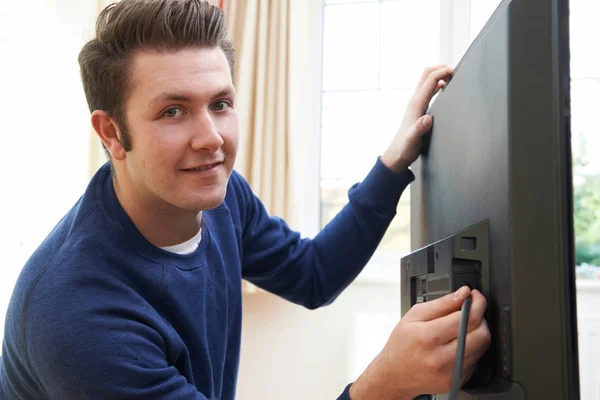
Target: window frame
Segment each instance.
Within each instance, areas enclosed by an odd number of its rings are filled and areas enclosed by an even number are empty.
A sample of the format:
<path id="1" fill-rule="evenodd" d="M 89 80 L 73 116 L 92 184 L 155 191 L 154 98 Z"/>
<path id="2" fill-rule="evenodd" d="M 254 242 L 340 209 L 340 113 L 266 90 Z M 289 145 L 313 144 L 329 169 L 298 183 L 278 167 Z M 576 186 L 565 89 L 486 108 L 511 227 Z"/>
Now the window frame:
<path id="1" fill-rule="evenodd" d="M 317 100 L 314 103 L 315 128 L 311 131 L 308 140 L 317 155 L 317 159 L 306 160 L 306 180 L 301 201 L 305 208 L 305 221 L 302 222 L 303 234 L 309 237 L 314 237 L 320 230 L 322 218 L 321 211 L 321 152 L 322 116 L 323 95 L 328 92 L 323 90 L 324 30 L 324 14 L 327 0 L 316 0 L 319 2 L 317 19 L 315 26 L 318 44 L 315 48 L 315 64 L 318 69 L 318 81 L 315 87 L 313 98 Z M 456 65 L 467 49 L 470 44 L 470 26 L 471 0 L 440 0 L 440 40 L 439 57 L 440 63 Z M 400 258 L 407 254 L 403 251 L 377 250 L 361 274 L 357 277 L 357 281 L 363 283 L 400 283 Z M 373 2 L 383 3 L 399 0 L 352 0 L 335 3 L 337 5 Z"/>

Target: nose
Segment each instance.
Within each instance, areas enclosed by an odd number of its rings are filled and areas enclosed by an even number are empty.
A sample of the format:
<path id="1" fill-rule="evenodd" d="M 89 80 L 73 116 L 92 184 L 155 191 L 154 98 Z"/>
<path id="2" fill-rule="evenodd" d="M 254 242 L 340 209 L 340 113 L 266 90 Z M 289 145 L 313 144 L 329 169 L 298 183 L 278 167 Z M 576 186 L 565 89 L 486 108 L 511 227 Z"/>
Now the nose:
<path id="1" fill-rule="evenodd" d="M 209 112 L 203 112 L 196 120 L 193 129 L 194 129 L 191 144 L 194 151 L 199 151 L 206 150 L 212 152 L 217 152 L 224 143 L 224 141 L 217 128 Z"/>

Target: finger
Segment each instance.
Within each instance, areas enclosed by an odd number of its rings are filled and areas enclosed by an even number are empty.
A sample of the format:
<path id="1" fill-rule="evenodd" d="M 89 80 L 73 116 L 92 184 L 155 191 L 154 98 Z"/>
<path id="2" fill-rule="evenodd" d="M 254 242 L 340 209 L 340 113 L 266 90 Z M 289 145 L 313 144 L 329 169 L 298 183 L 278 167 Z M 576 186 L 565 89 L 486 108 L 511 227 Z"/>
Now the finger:
<path id="1" fill-rule="evenodd" d="M 432 97 L 439 91 L 441 87 L 445 86 L 450 80 L 452 75 L 452 69 L 448 68 L 450 69 L 433 71 L 418 91 L 416 92 L 415 97 L 418 102 L 419 100 L 428 104 Z"/>
<path id="2" fill-rule="evenodd" d="M 475 369 L 475 365 L 470 366 L 466 368 L 464 368 L 462 376 L 461 385 L 462 386 L 464 386 L 471 378 Z"/>
<path id="3" fill-rule="evenodd" d="M 470 366 L 475 367 L 481 358 L 482 358 L 485 353 L 487 349 L 484 350 L 483 347 L 480 353 L 469 355 L 470 356 L 464 358 L 464 365 L 466 366 Z"/>
<path id="4" fill-rule="evenodd" d="M 484 319 L 479 326 L 467 334 L 465 344 L 464 359 L 465 361 L 464 365 L 469 365 L 477 362 L 489 347 L 490 343 L 490 335 L 488 326 L 486 321 Z M 447 356 L 451 356 L 456 354 L 458 343 L 458 338 L 444 345 L 443 345 L 442 353 Z"/>
<path id="5" fill-rule="evenodd" d="M 471 291 L 472 302 L 469 319 L 469 324 L 468 328 L 469 333 L 474 327 L 478 327 L 484 318 L 485 312 L 488 304 L 486 299 L 479 290 L 475 289 Z"/>
<path id="6" fill-rule="evenodd" d="M 485 321 L 481 324 L 486 326 L 481 327 L 481 333 L 477 334 L 480 335 L 481 339 L 479 339 L 480 346 L 470 353 L 465 352 L 464 361 L 465 359 L 465 365 L 475 365 L 481 358 L 486 352 L 489 348 L 490 344 L 489 335 L 486 334 L 487 327 L 487 323 Z"/>
<path id="7" fill-rule="evenodd" d="M 461 310 L 455 311 L 449 314 L 428 322 L 427 330 L 432 336 L 436 336 L 430 340 L 437 340 L 438 344 L 442 345 L 457 340 L 462 316 L 462 305 Z M 485 304 L 482 304 L 482 300 L 478 298 L 477 302 L 474 301 L 470 311 L 467 328 L 467 332 L 470 332 L 477 328 L 482 322 L 485 309 Z M 483 297 L 480 293 L 479 297 Z M 471 294 L 473 297 L 473 290 Z"/>
<path id="8" fill-rule="evenodd" d="M 433 336 L 429 340 L 436 343 L 438 346 L 457 341 L 462 311 L 460 309 L 449 314 L 427 322 L 427 326 L 424 334 Z"/>
<path id="9" fill-rule="evenodd" d="M 417 304 L 411 308 L 403 318 L 408 319 L 411 321 L 428 321 L 448 315 L 460 309 L 464 300 L 470 295 L 470 289 L 468 286 L 464 286 L 455 292 L 434 300 Z"/>
<path id="10" fill-rule="evenodd" d="M 431 96 L 432 99 L 440 90 L 441 90 L 447 85 L 447 81 L 443 81 L 438 82 L 438 84 L 437 88 L 436 88 Z"/>
<path id="11" fill-rule="evenodd" d="M 486 320 L 484 318 L 477 327 L 467 334 L 465 349 L 465 357 L 467 358 L 474 357 L 478 360 L 485 352 L 489 348 L 491 341 L 491 337 L 488 325 Z"/>
<path id="12" fill-rule="evenodd" d="M 431 336 L 430 341 L 440 345 L 448 343 L 457 339 L 462 317 L 462 303 L 461 309 L 427 322 L 426 333 Z M 467 332 L 470 332 L 477 328 L 484 320 L 484 316 L 487 305 L 487 301 L 483 295 L 477 289 L 471 290 L 471 296 L 473 300 L 468 319 Z"/>
<path id="13" fill-rule="evenodd" d="M 427 78 L 433 71 L 446 68 L 450 68 L 450 66 L 446 64 L 437 64 L 439 65 L 432 66 L 425 68 L 423 73 L 419 81 L 415 91 L 419 91 L 418 90 L 423 84 L 426 80 Z"/>
<path id="14" fill-rule="evenodd" d="M 415 102 L 419 109 L 424 109 L 429 103 L 435 92 L 437 90 L 438 82 L 442 81 L 446 82 L 450 80 L 453 70 L 450 66 L 446 68 L 438 69 L 431 72 L 428 76 L 415 94 L 413 98 Z"/>
<path id="15" fill-rule="evenodd" d="M 472 303 L 469 314 L 467 329 L 467 332 L 471 332 L 478 327 L 484 321 L 485 311 L 487 307 L 487 300 L 478 289 L 471 290 Z M 447 332 L 448 337 L 442 337 L 442 339 L 447 339 L 445 343 L 456 338 L 460 327 L 460 321 L 462 318 L 462 306 L 461 310 L 432 322 L 432 329 L 438 330 L 441 332 Z"/>
<path id="16" fill-rule="evenodd" d="M 433 123 L 433 118 L 429 115 L 424 115 L 415 122 L 412 126 L 408 133 L 407 138 L 410 141 L 416 140 L 421 138 L 424 134 L 431 130 Z"/>

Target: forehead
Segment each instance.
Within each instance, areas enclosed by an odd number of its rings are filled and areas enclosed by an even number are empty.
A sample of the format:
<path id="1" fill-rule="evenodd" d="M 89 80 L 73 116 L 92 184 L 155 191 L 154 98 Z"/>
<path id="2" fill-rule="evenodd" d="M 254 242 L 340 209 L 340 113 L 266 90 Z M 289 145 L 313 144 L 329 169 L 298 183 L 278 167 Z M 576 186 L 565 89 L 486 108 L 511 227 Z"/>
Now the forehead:
<path id="1" fill-rule="evenodd" d="M 130 94 L 130 99 L 140 97 L 150 100 L 154 95 L 164 92 L 179 92 L 197 96 L 205 95 L 209 96 L 213 93 L 233 86 L 228 62 L 223 51 L 218 47 L 213 48 L 186 49 L 170 52 L 155 52 L 141 51 L 134 53 L 132 61 L 131 75 L 132 90 Z"/>

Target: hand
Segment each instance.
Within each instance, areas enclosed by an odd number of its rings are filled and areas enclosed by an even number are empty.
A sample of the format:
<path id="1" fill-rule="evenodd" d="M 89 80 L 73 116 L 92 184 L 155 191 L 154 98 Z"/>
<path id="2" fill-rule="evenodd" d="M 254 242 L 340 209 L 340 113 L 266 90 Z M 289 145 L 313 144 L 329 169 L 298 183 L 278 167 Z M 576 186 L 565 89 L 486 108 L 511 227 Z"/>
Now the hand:
<path id="1" fill-rule="evenodd" d="M 350 388 L 350 396 L 351 400 L 372 399 L 411 399 L 422 394 L 439 394 L 449 392 L 452 379 L 458 341 L 458 334 L 461 316 L 461 309 L 463 302 L 470 292 L 473 300 L 469 317 L 463 367 L 463 385 L 469 379 L 477 362 L 490 345 L 490 332 L 484 317 L 487 302 L 484 296 L 477 290 L 470 291 L 468 287 L 463 287 L 458 291 L 438 299 L 413 306 L 396 326 L 383 350 Z"/>
<path id="2" fill-rule="evenodd" d="M 423 135 L 430 130 L 433 125 L 433 118 L 429 115 L 424 115 L 432 98 L 449 80 L 454 69 L 446 65 L 437 65 L 439 66 L 430 67 L 425 70 L 418 84 L 415 92 L 409 103 L 400 127 L 389 147 L 381 157 L 381 161 L 389 168 L 397 172 L 405 171 L 418 158 L 421 148 L 421 140 Z"/>

